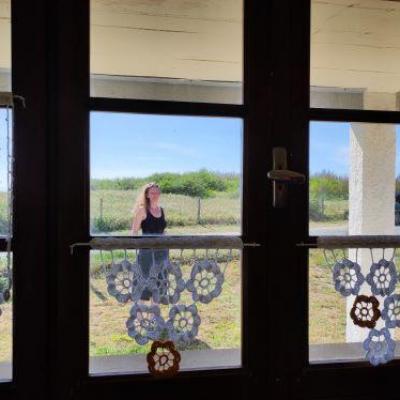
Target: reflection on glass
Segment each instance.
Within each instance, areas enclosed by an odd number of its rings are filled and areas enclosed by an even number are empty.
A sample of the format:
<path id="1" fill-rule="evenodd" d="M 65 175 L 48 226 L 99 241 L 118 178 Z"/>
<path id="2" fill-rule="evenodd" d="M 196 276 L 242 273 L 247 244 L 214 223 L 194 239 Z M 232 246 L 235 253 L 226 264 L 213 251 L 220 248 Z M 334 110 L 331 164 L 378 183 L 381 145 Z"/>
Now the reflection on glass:
<path id="1" fill-rule="evenodd" d="M 400 146 L 399 126 L 390 124 L 343 123 L 311 122 L 310 127 L 309 229 L 310 235 L 392 235 L 400 233 L 400 160 L 398 153 Z"/>
<path id="2" fill-rule="evenodd" d="M 242 56 L 243 0 L 203 1 L 168 0 L 164 1 L 142 1 L 124 0 L 109 2 L 101 0 L 91 0 L 91 96 L 143 99 L 167 100 L 240 104 L 242 100 Z"/>
<path id="3" fill-rule="evenodd" d="M 0 0 L 0 91 L 11 91 L 11 0 Z"/>
<path id="4" fill-rule="evenodd" d="M 222 368 L 235 368 L 241 366 L 241 263 L 239 250 L 197 249 L 195 253 L 192 249 L 162 250 L 142 249 L 138 251 L 132 250 L 115 250 L 111 252 L 91 250 L 90 269 L 90 374 L 149 373 L 146 356 L 155 340 L 172 340 L 176 349 L 181 355 L 180 370 L 192 370 Z M 206 265 L 210 267 L 207 272 L 216 278 L 205 285 L 202 270 Z M 162 288 L 166 285 L 152 286 L 152 279 L 171 282 L 167 293 Z M 154 274 L 153 268 L 162 270 L 167 265 L 173 265 L 173 272 Z M 146 263 L 150 268 L 147 274 L 141 269 L 144 257 L 154 260 Z M 144 283 L 138 276 L 143 276 Z"/>
<path id="5" fill-rule="evenodd" d="M 346 1 L 340 2 L 329 2 L 312 0 L 311 47 L 311 107 L 359 109 L 394 110 L 399 110 L 399 105 L 397 93 L 400 92 L 400 55 L 398 44 L 400 33 L 400 3 L 395 1 L 370 0 L 352 3 Z"/>
<path id="6" fill-rule="evenodd" d="M 7 184 L 7 138 L 8 126 L 11 122 L 12 116 L 12 112 L 8 111 L 4 108 L 0 108 L 0 236 L 5 236 L 8 232 L 8 207 Z M 10 132 L 11 135 L 11 129 Z"/>
<path id="7" fill-rule="evenodd" d="M 99 113 L 91 113 L 91 230 L 93 234 L 126 236 L 140 234 L 152 235 L 159 234 L 177 235 L 186 234 L 239 234 L 241 230 L 240 218 L 241 212 L 242 127 L 242 120 L 233 118 L 184 117 L 129 114 Z"/>

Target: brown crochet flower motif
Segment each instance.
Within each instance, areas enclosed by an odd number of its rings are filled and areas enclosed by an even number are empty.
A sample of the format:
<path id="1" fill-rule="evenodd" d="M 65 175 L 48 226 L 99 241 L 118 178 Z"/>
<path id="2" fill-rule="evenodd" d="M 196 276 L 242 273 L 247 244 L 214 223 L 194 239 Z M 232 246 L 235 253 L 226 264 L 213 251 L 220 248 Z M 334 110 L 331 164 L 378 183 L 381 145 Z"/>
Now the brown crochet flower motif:
<path id="1" fill-rule="evenodd" d="M 373 296 L 368 297 L 364 295 L 358 295 L 355 300 L 352 308 L 350 312 L 350 315 L 355 325 L 362 327 L 366 327 L 371 329 L 375 327 L 376 321 L 380 318 L 381 314 L 379 308 L 379 303 L 377 299 Z"/>
<path id="2" fill-rule="evenodd" d="M 175 375 L 179 370 L 179 365 L 181 358 L 180 353 L 176 350 L 173 342 L 169 340 L 165 341 L 154 341 L 151 347 L 151 351 L 147 355 L 148 368 L 150 372 L 153 376 L 160 377 L 169 377 Z"/>

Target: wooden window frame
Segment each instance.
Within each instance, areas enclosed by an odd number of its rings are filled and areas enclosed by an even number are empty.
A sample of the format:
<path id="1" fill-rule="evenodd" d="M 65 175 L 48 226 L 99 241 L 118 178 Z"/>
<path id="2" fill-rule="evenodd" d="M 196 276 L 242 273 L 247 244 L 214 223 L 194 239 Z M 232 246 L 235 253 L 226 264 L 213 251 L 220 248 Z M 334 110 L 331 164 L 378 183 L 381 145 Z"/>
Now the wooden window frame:
<path id="1" fill-rule="evenodd" d="M 54 216 L 54 244 L 57 248 L 53 260 L 57 268 L 57 314 L 55 344 L 58 356 L 51 375 L 54 391 L 59 399 L 72 393 L 77 399 L 92 395 L 102 398 L 118 393 L 147 393 L 151 384 L 151 396 L 162 396 L 166 389 L 177 398 L 185 398 L 190 384 L 190 393 L 195 397 L 210 383 L 217 383 L 212 395 L 227 395 L 233 398 L 242 398 L 250 387 L 249 382 L 262 384 L 264 361 L 259 358 L 259 343 L 263 342 L 263 330 L 256 319 L 250 317 L 250 313 L 243 312 L 242 368 L 196 371 L 183 371 L 171 380 L 155 380 L 148 374 L 89 376 L 89 249 L 76 250 L 72 258 L 68 247 L 73 243 L 90 241 L 89 228 L 89 116 L 91 111 L 105 111 L 154 114 L 241 117 L 244 122 L 244 160 L 243 181 L 250 182 L 250 176 L 261 179 L 263 173 L 257 170 L 257 159 L 246 156 L 246 148 L 260 148 L 259 156 L 266 150 L 265 124 L 254 124 L 265 113 L 260 107 L 249 110 L 249 99 L 257 89 L 258 78 L 265 80 L 262 65 L 259 61 L 258 73 L 248 74 L 256 57 L 265 63 L 264 57 L 260 58 L 256 48 L 250 44 L 257 32 L 245 22 L 244 35 L 246 49 L 244 59 L 244 105 L 239 105 L 104 98 L 89 98 L 89 0 L 74 0 L 66 2 L 55 2 L 52 26 L 58 33 L 52 44 L 54 68 L 50 87 L 54 87 L 53 98 L 49 102 L 54 118 L 52 128 L 54 139 L 52 150 L 57 156 L 53 161 L 51 172 L 53 185 L 51 189 L 57 212 Z M 268 187 L 256 188 L 244 182 L 243 193 L 242 237 L 244 241 L 265 242 L 264 229 L 259 229 L 260 217 L 248 205 L 261 207 L 267 196 Z M 263 250 L 251 251 L 246 248 L 243 252 L 242 296 L 243 310 L 254 308 L 260 300 L 258 293 L 264 292 L 266 269 L 260 266 L 251 273 L 246 266 L 254 264 Z M 245 0 L 245 21 L 257 17 L 260 30 L 262 17 L 268 18 L 267 7 Z M 259 102 L 265 94 L 260 93 L 256 95 Z M 69 294 L 72 286 L 74 295 Z M 72 220 L 71 214 L 78 217 Z"/>
<path id="2" fill-rule="evenodd" d="M 12 0 L 13 91 L 27 98 L 27 110 L 15 108 L 15 210 L 13 247 L 14 255 L 14 381 L 0 385 L 0 393 L 7 399 L 30 397 L 66 399 L 83 399 L 93 395 L 100 399 L 123 394 L 172 395 L 176 398 L 187 398 L 189 389 L 192 398 L 203 398 L 205 388 L 213 385 L 213 396 L 228 396 L 233 399 L 251 398 L 264 393 L 284 399 L 356 398 L 374 399 L 378 396 L 394 397 L 390 385 L 399 369 L 399 360 L 375 369 L 365 363 L 310 365 L 308 359 L 308 251 L 295 246 L 301 241 L 314 243 L 317 238 L 308 236 L 308 188 L 292 187 L 288 209 L 272 209 L 272 189 L 265 176 L 272 165 L 272 148 L 280 145 L 289 149 L 289 168 L 308 174 L 308 127 L 311 120 L 328 121 L 400 123 L 399 112 L 317 109 L 309 107 L 310 1 L 244 0 L 244 105 L 192 103 L 101 98 L 89 98 L 89 0 L 47 1 L 24 2 Z M 260 243 L 261 247 L 244 250 L 242 286 L 243 367 L 238 369 L 184 371 L 172 380 L 155 380 L 148 375 L 89 376 L 89 251 L 81 249 L 70 255 L 70 244 L 89 241 L 89 115 L 91 111 L 134 112 L 169 115 L 236 116 L 244 120 L 244 147 L 242 237 L 244 241 Z M 36 314 L 29 309 L 34 297 Z M 0 240 L 0 250 L 6 244 Z M 26 346 L 28 334 L 31 346 Z"/>
<path id="3" fill-rule="evenodd" d="M 28 394 L 36 398 L 44 398 L 48 382 L 46 374 L 49 351 L 47 314 L 52 305 L 48 302 L 47 287 L 51 273 L 48 269 L 47 226 L 48 216 L 46 206 L 48 201 L 45 189 L 47 184 L 47 166 L 46 161 L 48 129 L 46 115 L 47 94 L 46 89 L 46 29 L 44 1 L 27 2 L 11 0 L 12 67 L 12 93 L 24 96 L 26 100 L 26 109 L 17 101 L 12 111 L 14 121 L 13 138 L 14 142 L 13 153 L 15 159 L 13 193 L 13 236 L 11 244 L 13 265 L 12 342 L 12 381 L 0 383 L 0 396 L 4 399 L 24 398 Z M 0 241 L 0 251 L 6 251 L 7 247 L 6 241 L 3 237 Z M 35 35 L 25 35 L 30 31 L 34 31 Z"/>

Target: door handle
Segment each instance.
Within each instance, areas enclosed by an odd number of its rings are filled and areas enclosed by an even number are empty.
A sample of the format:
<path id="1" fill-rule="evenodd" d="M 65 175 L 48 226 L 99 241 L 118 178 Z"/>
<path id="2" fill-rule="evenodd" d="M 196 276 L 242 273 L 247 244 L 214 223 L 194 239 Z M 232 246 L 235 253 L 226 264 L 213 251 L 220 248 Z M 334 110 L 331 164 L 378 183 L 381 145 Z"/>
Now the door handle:
<path id="1" fill-rule="evenodd" d="M 267 173 L 268 178 L 272 180 L 280 183 L 291 184 L 304 184 L 305 180 L 305 175 L 294 171 L 288 170 L 272 170 Z"/>
<path id="2" fill-rule="evenodd" d="M 287 153 L 286 148 L 280 147 L 275 147 L 273 150 L 273 169 L 266 174 L 268 178 L 273 181 L 273 208 L 283 208 L 287 206 L 288 190 L 288 184 L 304 184 L 306 180 L 306 176 L 304 174 L 294 171 L 289 170 L 287 166 Z"/>

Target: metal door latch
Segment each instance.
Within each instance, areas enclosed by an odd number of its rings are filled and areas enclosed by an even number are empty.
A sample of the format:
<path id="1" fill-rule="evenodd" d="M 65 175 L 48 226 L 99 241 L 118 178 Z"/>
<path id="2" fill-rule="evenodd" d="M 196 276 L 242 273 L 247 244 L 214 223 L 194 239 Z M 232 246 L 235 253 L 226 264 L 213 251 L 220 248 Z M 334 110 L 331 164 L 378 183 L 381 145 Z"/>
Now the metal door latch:
<path id="1" fill-rule="evenodd" d="M 269 171 L 267 175 L 273 182 L 273 207 L 278 208 L 283 208 L 287 206 L 288 188 L 288 184 L 304 184 L 306 180 L 305 175 L 297 172 L 293 171 L 287 169 L 287 152 L 285 148 L 281 147 L 275 147 L 273 150 L 273 170 Z"/>

